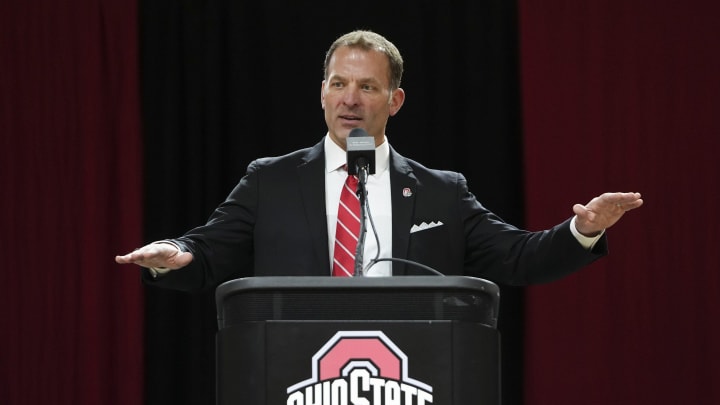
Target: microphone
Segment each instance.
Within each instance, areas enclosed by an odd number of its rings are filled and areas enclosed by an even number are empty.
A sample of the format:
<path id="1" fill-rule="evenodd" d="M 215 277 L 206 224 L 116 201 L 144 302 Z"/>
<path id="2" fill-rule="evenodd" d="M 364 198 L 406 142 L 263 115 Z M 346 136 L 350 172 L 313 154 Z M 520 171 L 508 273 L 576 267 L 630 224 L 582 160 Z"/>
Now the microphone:
<path id="1" fill-rule="evenodd" d="M 363 276 L 364 251 L 366 230 L 367 204 L 367 191 L 366 187 L 367 179 L 370 174 L 375 174 L 375 140 L 363 128 L 353 128 L 350 132 L 346 141 L 347 164 L 348 174 L 357 176 L 358 180 L 357 195 L 359 199 L 360 207 L 360 231 L 358 237 L 358 242 L 356 246 L 354 276 Z"/>
<path id="2" fill-rule="evenodd" d="M 376 169 L 375 158 L 375 140 L 363 128 L 352 128 L 346 141 L 347 146 L 346 150 L 347 154 L 348 174 L 353 175 L 358 175 L 360 167 L 367 167 L 367 174 L 375 174 Z"/>

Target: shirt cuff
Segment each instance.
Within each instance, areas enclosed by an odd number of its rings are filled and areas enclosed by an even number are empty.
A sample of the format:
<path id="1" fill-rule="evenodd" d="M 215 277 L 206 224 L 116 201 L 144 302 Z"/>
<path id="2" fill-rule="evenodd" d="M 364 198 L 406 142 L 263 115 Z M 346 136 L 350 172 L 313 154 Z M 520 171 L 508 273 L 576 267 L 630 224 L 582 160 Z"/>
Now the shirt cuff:
<path id="1" fill-rule="evenodd" d="M 576 228 L 575 224 L 576 216 L 571 219 L 570 228 L 571 232 L 576 239 L 585 249 L 590 250 L 594 247 L 597 242 L 604 234 L 605 230 L 602 230 L 597 236 L 591 237 L 586 236 L 581 234 Z"/>

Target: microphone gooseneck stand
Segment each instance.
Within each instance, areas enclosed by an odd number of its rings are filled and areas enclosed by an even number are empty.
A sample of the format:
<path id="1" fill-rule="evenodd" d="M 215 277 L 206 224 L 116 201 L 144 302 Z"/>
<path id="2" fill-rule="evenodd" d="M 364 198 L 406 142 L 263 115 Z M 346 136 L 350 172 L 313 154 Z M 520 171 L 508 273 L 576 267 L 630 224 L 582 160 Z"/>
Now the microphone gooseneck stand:
<path id="1" fill-rule="evenodd" d="M 363 266 L 364 258 L 364 251 L 366 231 L 366 223 L 367 209 L 366 205 L 367 197 L 367 190 L 366 186 L 368 175 L 368 166 L 366 161 L 358 164 L 358 180 L 357 195 L 359 199 L 360 211 L 360 229 L 358 237 L 358 241 L 355 254 L 355 266 L 353 276 L 358 277 L 364 276 Z"/>

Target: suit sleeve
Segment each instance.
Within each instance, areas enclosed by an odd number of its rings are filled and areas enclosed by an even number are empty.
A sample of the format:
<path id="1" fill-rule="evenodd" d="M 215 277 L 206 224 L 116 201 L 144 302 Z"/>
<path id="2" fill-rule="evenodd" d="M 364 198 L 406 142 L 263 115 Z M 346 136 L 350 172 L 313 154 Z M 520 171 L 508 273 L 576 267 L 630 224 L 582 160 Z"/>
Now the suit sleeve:
<path id="1" fill-rule="evenodd" d="M 549 229 L 535 232 L 523 230 L 507 223 L 481 205 L 468 189 L 466 181 L 462 175 L 458 175 L 457 186 L 459 208 L 464 226 L 466 243 L 464 268 L 465 274 L 488 279 L 498 283 L 521 286 L 549 282 L 566 276 L 593 262 L 607 253 L 607 242 L 605 234 L 591 250 L 582 247 L 570 230 L 570 219 Z"/>

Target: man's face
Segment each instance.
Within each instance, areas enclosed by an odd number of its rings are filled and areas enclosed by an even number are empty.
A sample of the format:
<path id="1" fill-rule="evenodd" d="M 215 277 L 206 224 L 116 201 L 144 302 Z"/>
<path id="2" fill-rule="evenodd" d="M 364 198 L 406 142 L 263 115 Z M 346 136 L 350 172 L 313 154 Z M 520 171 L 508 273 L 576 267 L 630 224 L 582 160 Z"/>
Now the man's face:
<path id="1" fill-rule="evenodd" d="M 345 149 L 347 137 L 351 129 L 358 127 L 365 129 L 375 140 L 377 146 L 383 141 L 388 118 L 396 114 L 404 102 L 404 93 L 402 89 L 397 89 L 391 92 L 389 82 L 389 62 L 387 56 L 374 50 L 368 51 L 359 48 L 340 47 L 335 50 L 328 64 L 327 71 L 327 79 L 322 82 L 321 93 L 321 100 L 329 135 L 334 142 Z"/>

